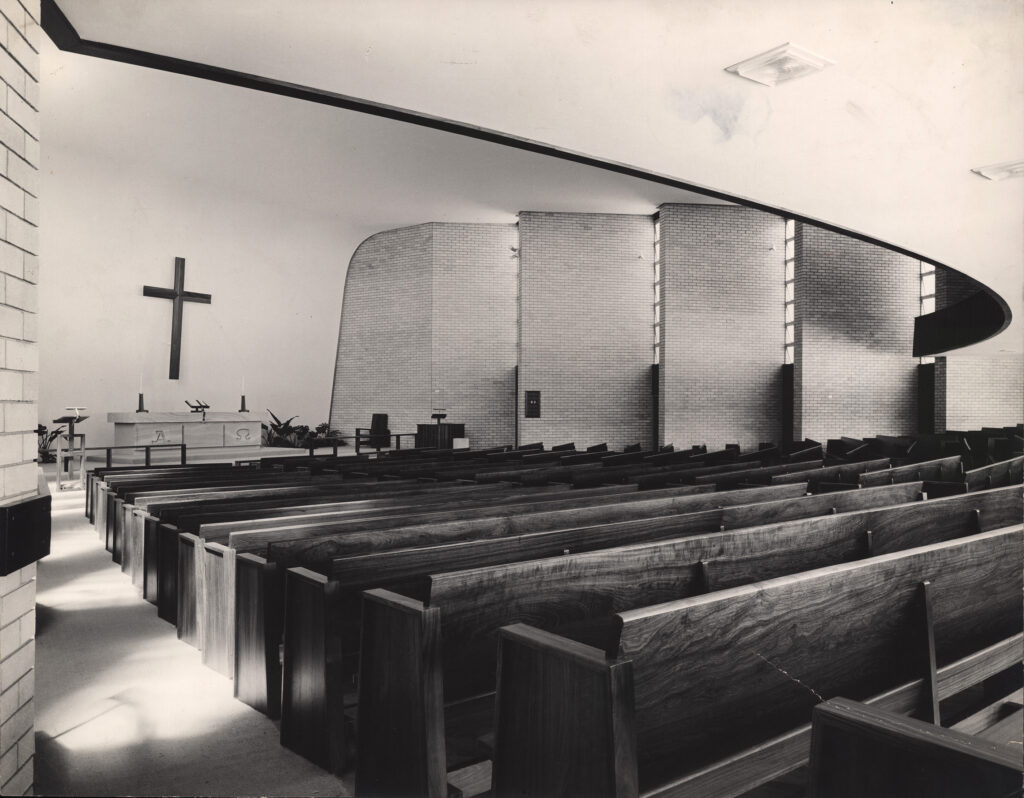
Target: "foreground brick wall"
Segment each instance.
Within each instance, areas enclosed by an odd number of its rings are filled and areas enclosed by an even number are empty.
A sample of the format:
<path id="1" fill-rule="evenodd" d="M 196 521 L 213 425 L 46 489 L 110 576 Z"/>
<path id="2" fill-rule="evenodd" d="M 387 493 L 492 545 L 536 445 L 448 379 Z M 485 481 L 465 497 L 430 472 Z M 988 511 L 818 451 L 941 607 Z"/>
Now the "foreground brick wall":
<path id="1" fill-rule="evenodd" d="M 660 208 L 662 275 L 662 340 L 660 394 L 660 425 L 662 442 L 682 447 L 702 443 L 717 449 L 728 443 L 739 443 L 745 450 L 765 441 L 781 440 L 781 370 L 784 334 L 784 222 L 780 217 L 744 208 L 701 205 L 665 205 Z"/>
<path id="2" fill-rule="evenodd" d="M 520 271 L 519 442 L 543 441 L 548 446 L 574 441 L 578 448 L 605 442 L 614 449 L 639 442 L 647 447 L 654 443 L 650 375 L 653 333 L 653 217 L 636 215 L 521 212 L 519 225 Z M 524 391 L 541 391 L 541 418 L 525 419 Z"/>
<path id="3" fill-rule="evenodd" d="M 34 462 L 38 395 L 36 330 L 38 261 L 39 67 L 39 0 L 1 0 L 0 5 L 0 171 L 0 387 L 0 498 L 9 503 L 36 492 L 38 468 Z M 0 579 L 0 795 L 32 794 L 34 747 L 35 586 L 36 568 L 34 564 Z"/>
<path id="4" fill-rule="evenodd" d="M 362 244 L 352 258 L 346 280 L 331 413 L 331 427 L 351 435 L 356 427 L 368 428 L 373 412 L 387 412 L 392 433 L 415 432 L 417 424 L 429 423 L 433 407 L 445 407 L 449 423 L 464 423 L 472 446 L 478 448 L 514 442 L 514 372 L 516 361 L 516 225 L 431 223 L 376 234 Z M 413 445 L 412 439 L 404 439 L 403 446 Z"/>
<path id="5" fill-rule="evenodd" d="M 978 429 L 984 426 L 1010 426 L 1024 421 L 1024 365 L 1019 354 L 983 357 L 950 355 L 936 358 L 936 395 L 942 397 L 941 411 L 937 400 L 937 425 L 943 426 L 936 431 Z"/>
<path id="6" fill-rule="evenodd" d="M 794 437 L 820 440 L 841 435 L 860 437 L 877 434 L 909 434 L 917 430 L 917 361 L 912 357 L 913 323 L 920 306 L 919 261 L 800 222 L 796 226 L 796 331 Z"/>

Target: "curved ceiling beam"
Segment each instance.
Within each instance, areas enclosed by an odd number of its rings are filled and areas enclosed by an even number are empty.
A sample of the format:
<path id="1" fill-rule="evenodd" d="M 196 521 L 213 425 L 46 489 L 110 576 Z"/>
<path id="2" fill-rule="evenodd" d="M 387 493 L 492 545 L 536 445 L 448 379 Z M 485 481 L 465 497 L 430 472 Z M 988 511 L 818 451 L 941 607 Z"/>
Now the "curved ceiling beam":
<path id="1" fill-rule="evenodd" d="M 803 222 L 919 260 L 972 280 L 969 276 L 945 264 L 902 247 L 825 221 L 646 170 L 478 126 L 307 86 L 144 51 L 82 39 L 54 0 L 41 0 L 41 27 L 60 50 L 158 70 L 358 112 L 455 134 L 575 163 L 687 191 Z M 944 351 L 977 343 L 1001 332 L 1010 324 L 1012 313 L 1004 299 L 986 286 L 975 281 L 986 298 L 985 305 L 991 313 L 991 324 L 972 324 L 969 317 L 950 312 L 966 303 L 955 304 L 941 314 L 928 314 L 932 324 L 951 324 L 955 327 L 941 334 L 948 345 L 934 351 Z M 918 324 L 915 328 L 915 355 L 918 349 Z M 934 349 L 934 345 L 921 344 L 921 349 Z"/>

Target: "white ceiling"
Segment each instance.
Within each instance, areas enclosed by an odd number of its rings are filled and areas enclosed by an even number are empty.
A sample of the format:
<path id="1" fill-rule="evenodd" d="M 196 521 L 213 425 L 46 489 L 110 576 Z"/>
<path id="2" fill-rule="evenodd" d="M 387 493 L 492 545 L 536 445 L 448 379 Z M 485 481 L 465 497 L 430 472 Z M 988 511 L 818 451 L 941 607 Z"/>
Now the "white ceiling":
<path id="1" fill-rule="evenodd" d="M 285 80 L 469 123 L 649 170 L 812 217 L 898 245 L 966 272 L 999 292 L 1015 313 L 1012 328 L 981 348 L 1020 351 L 1024 260 L 1024 180 L 992 182 L 969 172 L 972 167 L 1024 158 L 1024 5 L 1016 0 L 437 0 L 216 0 L 57 0 L 81 37 Z M 44 50 L 44 124 L 51 90 L 68 120 L 104 114 L 104 125 L 81 124 L 78 146 L 101 157 L 152 159 L 233 191 L 260 192 L 330 215 L 361 233 L 427 220 L 508 221 L 517 209 L 648 212 L 661 201 L 695 201 L 675 190 L 405 124 L 187 78 L 58 53 L 49 45 Z M 789 40 L 836 62 L 821 73 L 770 89 L 725 72 L 723 68 Z"/>

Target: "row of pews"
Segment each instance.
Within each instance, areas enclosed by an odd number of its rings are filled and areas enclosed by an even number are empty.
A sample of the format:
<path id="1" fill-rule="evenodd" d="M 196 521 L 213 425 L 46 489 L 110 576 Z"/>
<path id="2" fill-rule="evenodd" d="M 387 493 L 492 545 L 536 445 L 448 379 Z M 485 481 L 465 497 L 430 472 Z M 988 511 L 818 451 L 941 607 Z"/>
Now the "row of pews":
<path id="1" fill-rule="evenodd" d="M 87 512 L 113 557 L 183 640 L 200 649 L 205 663 L 233 680 L 235 697 L 280 721 L 281 743 L 338 774 L 353 769 L 359 795 L 466 794 L 663 794 L 736 795 L 799 770 L 810 762 L 811 710 L 838 695 L 902 717 L 930 709 L 929 722 L 958 720 L 947 712 L 1009 684 L 1000 707 L 1020 706 L 1022 455 L 968 469 L 961 454 L 914 462 L 929 447 L 882 437 L 776 447 L 613 452 L 537 445 L 481 451 L 404 450 L 379 457 L 307 457 L 218 466 L 94 470 L 88 477 Z"/>

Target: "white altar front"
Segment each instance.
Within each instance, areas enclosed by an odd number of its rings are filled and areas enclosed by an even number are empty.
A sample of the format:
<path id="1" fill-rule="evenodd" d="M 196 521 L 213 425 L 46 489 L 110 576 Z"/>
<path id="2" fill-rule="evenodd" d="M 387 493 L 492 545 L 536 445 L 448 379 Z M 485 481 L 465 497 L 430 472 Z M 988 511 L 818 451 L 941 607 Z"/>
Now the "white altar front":
<path id="1" fill-rule="evenodd" d="M 212 448 L 259 447 L 261 440 L 261 419 L 249 413 L 208 411 L 204 414 L 187 412 L 115 412 L 107 414 L 107 421 L 114 424 L 116 446 L 141 446 L 165 444 L 184 444 L 189 448 L 207 449 Z"/>

